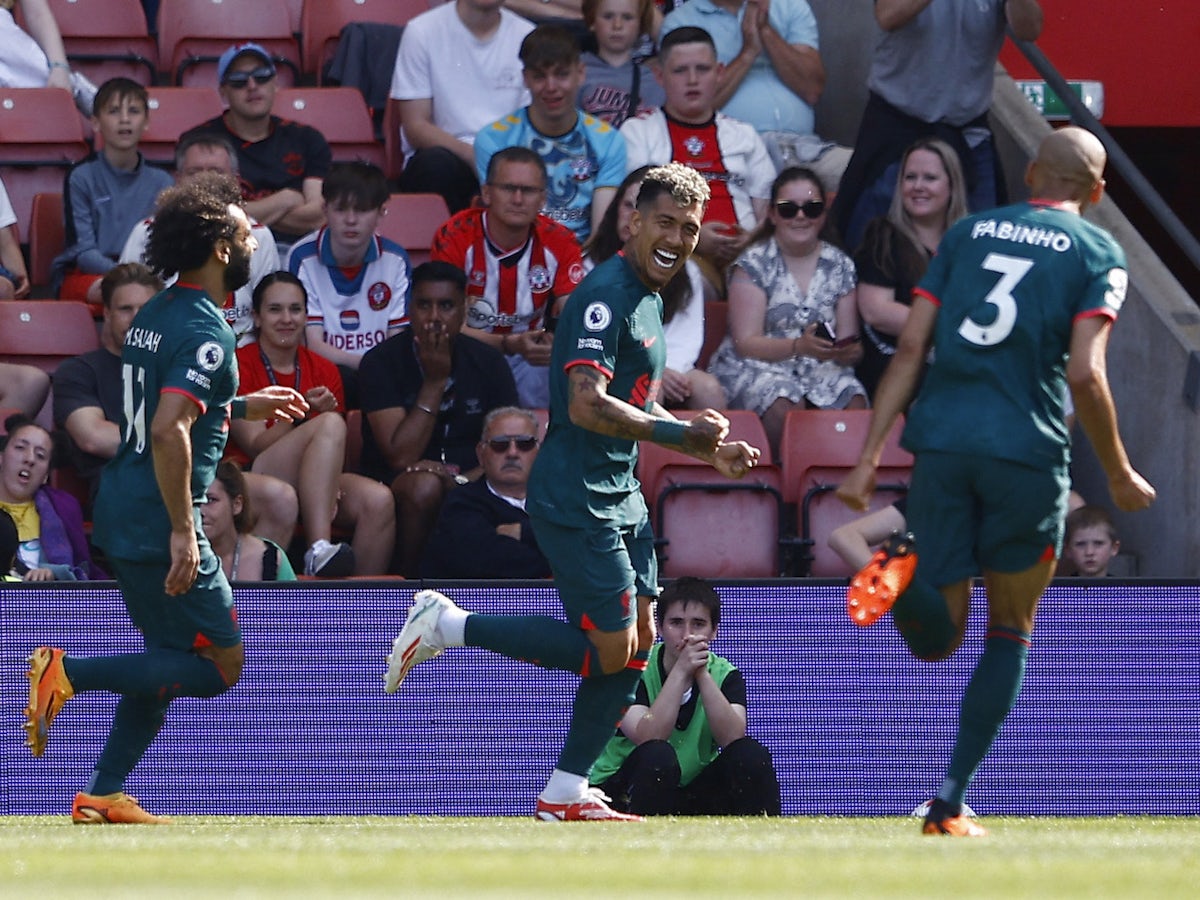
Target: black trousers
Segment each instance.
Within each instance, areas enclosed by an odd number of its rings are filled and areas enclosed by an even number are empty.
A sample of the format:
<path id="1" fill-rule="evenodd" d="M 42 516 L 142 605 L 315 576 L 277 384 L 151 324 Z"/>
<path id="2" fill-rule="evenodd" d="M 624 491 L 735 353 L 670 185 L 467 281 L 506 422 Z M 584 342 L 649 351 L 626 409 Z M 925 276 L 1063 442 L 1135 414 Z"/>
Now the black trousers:
<path id="1" fill-rule="evenodd" d="M 714 761 L 686 786 L 680 786 L 680 766 L 673 747 L 665 740 L 648 741 L 636 747 L 616 774 L 597 786 L 614 799 L 612 805 L 616 809 L 641 815 L 781 815 L 780 788 L 769 750 L 754 738 L 744 737 L 727 746 Z"/>
<path id="2" fill-rule="evenodd" d="M 481 188 L 474 170 L 452 151 L 441 147 L 431 147 L 418 150 L 406 164 L 398 180 L 398 188 L 401 193 L 438 193 L 446 200 L 449 211 L 453 214 L 470 207 Z"/>

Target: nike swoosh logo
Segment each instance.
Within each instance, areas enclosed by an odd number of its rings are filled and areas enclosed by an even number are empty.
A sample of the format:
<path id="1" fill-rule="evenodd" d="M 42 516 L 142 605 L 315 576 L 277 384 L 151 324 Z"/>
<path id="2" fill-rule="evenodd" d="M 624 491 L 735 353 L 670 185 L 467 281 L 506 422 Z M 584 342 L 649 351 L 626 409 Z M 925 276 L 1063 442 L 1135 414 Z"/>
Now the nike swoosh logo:
<path id="1" fill-rule="evenodd" d="M 644 347 L 647 348 L 651 347 L 657 341 L 657 336 L 651 336 L 653 337 L 645 338 L 642 342 Z"/>

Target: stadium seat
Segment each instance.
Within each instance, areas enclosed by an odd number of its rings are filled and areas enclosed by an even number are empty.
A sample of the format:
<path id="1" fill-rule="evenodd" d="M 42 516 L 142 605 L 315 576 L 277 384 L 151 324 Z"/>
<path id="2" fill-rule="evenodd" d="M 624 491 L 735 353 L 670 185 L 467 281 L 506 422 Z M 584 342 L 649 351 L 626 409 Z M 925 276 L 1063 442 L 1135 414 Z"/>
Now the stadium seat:
<path id="1" fill-rule="evenodd" d="M 63 213 L 63 201 L 61 193 L 39 193 L 33 197 L 29 233 L 29 272 L 31 285 L 35 288 L 50 286 L 52 261 L 65 249 L 65 233 Z"/>
<path id="2" fill-rule="evenodd" d="M 98 329 L 87 304 L 79 301 L 16 300 L 0 303 L 0 361 L 33 365 L 51 374 L 63 359 L 91 351 L 99 347 Z"/>
<path id="3" fill-rule="evenodd" d="M 781 474 L 772 463 L 769 447 L 759 417 L 750 411 L 728 410 L 731 440 L 745 440 L 762 450 L 761 463 L 740 480 L 729 480 L 702 461 L 646 441 L 640 444 L 637 471 L 655 530 L 660 557 L 660 572 L 665 578 L 688 574 L 714 578 L 766 578 L 780 575 L 780 526 L 782 519 Z M 692 414 L 679 412 L 681 419 Z"/>
<path id="4" fill-rule="evenodd" d="M 317 79 L 319 84 L 325 64 L 332 58 L 341 30 L 348 24 L 354 22 L 367 22 L 397 25 L 404 25 L 412 18 L 436 5 L 436 0 L 304 0 L 300 27 L 304 73 Z"/>
<path id="5" fill-rule="evenodd" d="M 385 171 L 389 179 L 397 179 L 403 170 L 405 160 L 403 146 L 400 131 L 399 101 L 389 100 L 384 109 L 382 124 L 382 129 L 386 160 Z"/>
<path id="6" fill-rule="evenodd" d="M 322 132 L 329 144 L 334 161 L 367 161 L 383 169 L 386 165 L 384 144 L 376 139 L 372 119 L 362 94 L 356 89 L 348 87 L 302 87 L 279 89 L 272 110 L 278 116 L 311 126 Z"/>
<path id="7" fill-rule="evenodd" d="M 362 410 L 354 409 L 346 412 L 345 418 L 347 427 L 343 471 L 349 473 L 361 473 L 361 457 L 363 442 L 363 431 Z"/>
<path id="8" fill-rule="evenodd" d="M 727 333 L 728 302 L 719 300 L 704 301 L 704 338 L 699 356 L 695 366 L 705 371 L 712 356 L 717 349 Z"/>
<path id="9" fill-rule="evenodd" d="M 251 41 L 258 43 L 272 55 L 276 64 L 280 86 L 290 86 L 300 79 L 300 50 L 293 33 L 285 0 L 163 0 L 158 11 L 158 42 L 160 63 L 171 84 L 182 86 L 217 86 L 216 64 L 221 54 L 233 44 Z"/>
<path id="10" fill-rule="evenodd" d="M 304 0 L 286 0 L 289 26 L 291 30 L 294 34 L 299 35 L 301 30 L 301 23 Z"/>
<path id="11" fill-rule="evenodd" d="M 802 550 L 800 574 L 828 577 L 851 575 L 849 568 L 827 546 L 828 537 L 833 529 L 862 515 L 844 506 L 835 496 L 836 487 L 857 463 L 869 425 L 871 412 L 867 410 L 792 410 L 785 421 L 780 450 L 783 473 L 783 496 L 787 502 L 797 504 L 797 531 Z M 898 444 L 903 425 L 901 419 L 887 438 L 877 474 L 877 488 L 870 505 L 871 510 L 883 508 L 905 493 L 910 477 L 913 457 Z"/>
<path id="12" fill-rule="evenodd" d="M 186 131 L 221 114 L 224 108 L 218 92 L 213 87 L 150 87 L 150 113 L 149 122 L 138 147 L 149 162 L 173 169 L 175 148 L 180 136 Z"/>
<path id="13" fill-rule="evenodd" d="M 145 12 L 141 0 L 48 0 L 48 5 L 60 30 L 67 56 L 72 66 L 98 85 L 113 77 L 126 77 L 147 86 L 155 83 L 158 73 L 158 44 L 148 33 Z"/>
<path id="14" fill-rule="evenodd" d="M 414 267 L 428 260 L 433 238 L 437 230 L 450 216 L 444 198 L 437 194 L 392 194 L 385 207 L 385 214 L 380 221 L 378 229 L 381 234 L 404 247 Z"/>
<path id="15" fill-rule="evenodd" d="M 85 141 L 81 118 L 68 91 L 56 88 L 0 88 L 0 173 L 16 215 L 22 241 L 28 240 L 33 198 L 38 193 L 62 193 L 64 178 L 69 167 L 87 155 L 90 149 Z"/>

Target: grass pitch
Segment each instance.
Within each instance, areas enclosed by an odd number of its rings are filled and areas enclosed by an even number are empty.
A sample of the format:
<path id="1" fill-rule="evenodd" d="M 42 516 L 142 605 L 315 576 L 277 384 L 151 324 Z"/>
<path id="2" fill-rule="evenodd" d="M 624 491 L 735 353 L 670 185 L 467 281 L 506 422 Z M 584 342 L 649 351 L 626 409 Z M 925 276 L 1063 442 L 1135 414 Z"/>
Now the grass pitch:
<path id="1" fill-rule="evenodd" d="M 0 818 L 0 888 L 7 896 L 42 897 L 157 896 L 287 897 L 530 896 L 539 895 L 617 897 L 646 892 L 651 896 L 964 897 L 1194 897 L 1200 880 L 1200 819 L 1136 817 L 1096 819 L 1038 818 L 985 818 L 992 835 L 981 840 L 922 837 L 915 818 L 656 819 L 643 824 L 544 824 L 516 818 L 358 818 L 182 817 L 170 827 L 72 827 L 66 817 Z"/>

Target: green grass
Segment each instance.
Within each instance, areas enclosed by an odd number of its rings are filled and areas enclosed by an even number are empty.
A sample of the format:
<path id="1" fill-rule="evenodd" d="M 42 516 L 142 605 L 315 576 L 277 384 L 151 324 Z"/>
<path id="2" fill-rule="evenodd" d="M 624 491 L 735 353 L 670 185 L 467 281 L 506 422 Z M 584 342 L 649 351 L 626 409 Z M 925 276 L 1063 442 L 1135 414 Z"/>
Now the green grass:
<path id="1" fill-rule="evenodd" d="M 660 819 L 637 825 L 545 825 L 531 820 L 397 817 L 285 819 L 216 817 L 178 818 L 171 827 L 72 827 L 65 817 L 0 818 L 0 891 L 7 896 L 55 898 L 141 895 L 169 898 L 204 895 L 228 897 L 278 896 L 301 897 L 540 895 L 621 897 L 652 890 L 654 896 L 743 896 L 1157 897 L 1194 896 L 1200 881 L 1200 819 L 1132 817 L 1098 819 L 986 818 L 991 835 L 981 840 L 921 837 L 917 820 L 900 818 Z"/>

